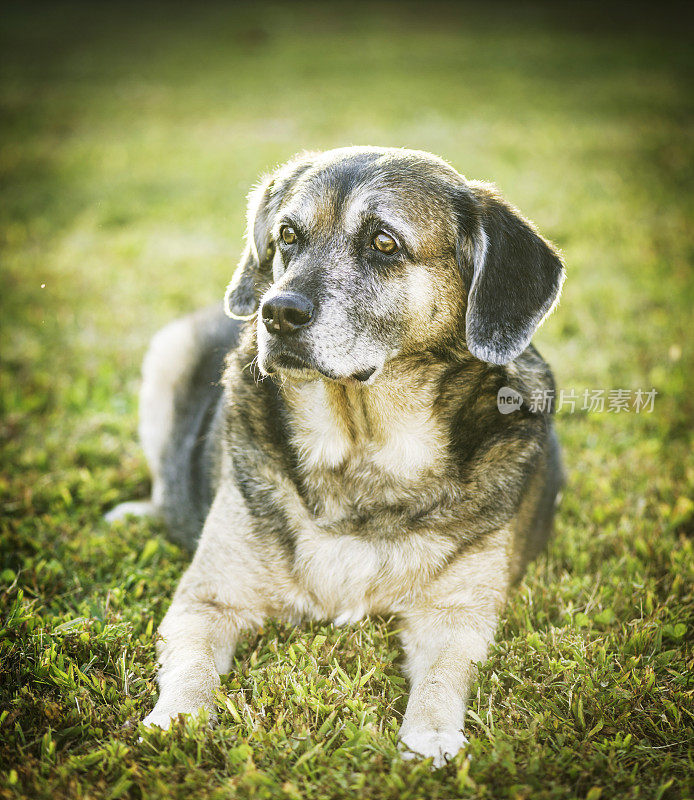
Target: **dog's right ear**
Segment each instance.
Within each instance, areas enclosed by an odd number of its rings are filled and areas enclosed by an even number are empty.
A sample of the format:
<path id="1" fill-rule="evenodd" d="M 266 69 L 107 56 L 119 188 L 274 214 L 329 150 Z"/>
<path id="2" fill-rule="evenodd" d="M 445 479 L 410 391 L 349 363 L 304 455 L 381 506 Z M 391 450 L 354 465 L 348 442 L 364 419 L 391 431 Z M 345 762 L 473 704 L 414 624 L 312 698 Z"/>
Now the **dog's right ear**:
<path id="1" fill-rule="evenodd" d="M 251 318 L 256 314 L 258 300 L 257 295 L 257 287 L 260 270 L 272 261 L 274 249 L 270 236 L 271 229 L 270 208 L 275 180 L 272 175 L 250 192 L 248 201 L 246 239 L 246 246 L 239 263 L 226 290 L 224 302 L 224 308 L 228 316 L 235 319 L 246 320 Z"/>

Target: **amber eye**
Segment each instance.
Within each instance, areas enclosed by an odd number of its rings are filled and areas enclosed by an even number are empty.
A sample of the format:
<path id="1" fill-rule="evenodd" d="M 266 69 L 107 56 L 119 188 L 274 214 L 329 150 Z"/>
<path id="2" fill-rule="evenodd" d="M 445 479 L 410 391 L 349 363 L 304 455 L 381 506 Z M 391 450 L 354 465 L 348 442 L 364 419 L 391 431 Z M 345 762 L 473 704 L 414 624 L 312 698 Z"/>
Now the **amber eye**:
<path id="1" fill-rule="evenodd" d="M 295 230 L 291 226 L 285 225 L 280 228 L 280 235 L 285 244 L 294 244 L 297 240 L 297 235 Z"/>
<path id="2" fill-rule="evenodd" d="M 398 251 L 399 247 L 398 244 L 393 237 L 382 231 L 376 234 L 376 235 L 372 241 L 372 247 L 382 253 L 390 255 Z"/>

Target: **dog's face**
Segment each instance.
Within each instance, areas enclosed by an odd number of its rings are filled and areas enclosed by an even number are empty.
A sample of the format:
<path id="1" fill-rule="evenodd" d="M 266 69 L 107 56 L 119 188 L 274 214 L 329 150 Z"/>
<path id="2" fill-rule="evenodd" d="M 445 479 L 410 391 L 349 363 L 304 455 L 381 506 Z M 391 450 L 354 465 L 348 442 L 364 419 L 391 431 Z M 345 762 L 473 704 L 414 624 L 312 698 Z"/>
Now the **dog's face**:
<path id="1" fill-rule="evenodd" d="M 483 360 L 504 364 L 522 352 L 536 328 L 556 300 L 564 276 L 561 261 L 549 245 L 487 186 L 468 182 L 442 160 L 422 152 L 391 149 L 347 148 L 298 158 L 283 167 L 252 193 L 249 205 L 247 250 L 227 292 L 226 304 L 233 316 L 257 314 L 258 365 L 263 374 L 287 372 L 306 379 L 323 377 L 343 381 L 374 382 L 386 362 L 398 355 L 434 351 L 470 352 Z"/>

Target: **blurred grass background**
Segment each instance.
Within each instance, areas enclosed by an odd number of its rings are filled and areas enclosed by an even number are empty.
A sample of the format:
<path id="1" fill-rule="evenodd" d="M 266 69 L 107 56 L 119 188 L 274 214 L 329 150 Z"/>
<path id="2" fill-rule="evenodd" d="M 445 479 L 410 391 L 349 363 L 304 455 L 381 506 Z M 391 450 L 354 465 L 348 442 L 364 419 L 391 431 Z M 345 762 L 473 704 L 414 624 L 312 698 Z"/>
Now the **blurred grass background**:
<path id="1" fill-rule="evenodd" d="M 692 400 L 692 44 L 686 6 L 622 4 L 351 4 L 349 12 L 326 4 L 5 4 L 3 8 L 0 163 L 2 419 L 0 614 L 0 797 L 339 797 L 692 797 L 692 786 Z M 470 178 L 491 180 L 563 250 L 569 271 L 561 305 L 535 339 L 564 389 L 657 389 L 653 414 L 560 413 L 558 423 L 570 478 L 550 553 L 533 566 L 511 603 L 467 720 L 472 761 L 460 757 L 440 774 L 397 758 L 393 741 L 406 687 L 398 675 L 395 623 L 376 619 L 345 630 L 273 626 L 241 648 L 216 732 L 196 728 L 139 743 L 132 725 L 153 703 L 153 634 L 187 559 L 151 523 L 134 522 L 108 530 L 100 515 L 118 500 L 147 495 L 147 474 L 135 433 L 139 363 L 150 334 L 174 316 L 221 297 L 241 249 L 246 192 L 262 173 L 300 150 L 350 144 L 402 145 L 437 152 Z"/>

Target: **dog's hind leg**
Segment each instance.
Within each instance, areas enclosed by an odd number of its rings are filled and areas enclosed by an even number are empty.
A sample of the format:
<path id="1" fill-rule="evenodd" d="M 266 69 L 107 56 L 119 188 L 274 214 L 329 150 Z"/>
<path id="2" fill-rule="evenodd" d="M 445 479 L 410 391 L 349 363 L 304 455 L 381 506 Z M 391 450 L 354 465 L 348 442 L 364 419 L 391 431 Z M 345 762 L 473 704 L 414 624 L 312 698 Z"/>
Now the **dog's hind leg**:
<path id="1" fill-rule="evenodd" d="M 119 504 L 104 515 L 104 521 L 111 523 L 125 519 L 130 516 L 137 517 L 159 517 L 157 508 L 151 500 L 144 501 L 127 501 Z"/>
<path id="2" fill-rule="evenodd" d="M 139 436 L 151 475 L 152 491 L 150 500 L 123 502 L 105 514 L 105 521 L 110 522 L 123 519 L 129 515 L 160 517 L 164 494 L 163 471 L 165 452 L 174 428 L 176 395 L 189 379 L 196 362 L 196 346 L 193 317 L 189 316 L 170 323 L 156 333 L 151 341 L 142 365 L 142 380 L 139 401 Z"/>
<path id="3" fill-rule="evenodd" d="M 152 494 L 148 501 L 121 504 L 108 514 L 106 520 L 121 519 L 129 514 L 158 516 L 165 521 L 172 539 L 190 549 L 194 548 L 214 495 L 218 449 L 221 445 L 221 379 L 226 354 L 237 344 L 241 324 L 226 317 L 221 303 L 200 310 L 167 325 L 154 336 L 143 362 L 139 409 L 140 414 L 139 435 L 152 478 Z"/>

